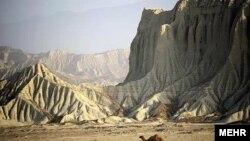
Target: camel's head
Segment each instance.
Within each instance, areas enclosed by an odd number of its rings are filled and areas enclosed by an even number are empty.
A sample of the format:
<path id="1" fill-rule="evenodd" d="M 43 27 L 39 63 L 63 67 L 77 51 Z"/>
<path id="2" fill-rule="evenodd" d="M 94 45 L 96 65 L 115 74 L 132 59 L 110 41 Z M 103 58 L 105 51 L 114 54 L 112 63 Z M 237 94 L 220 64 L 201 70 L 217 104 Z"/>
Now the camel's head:
<path id="1" fill-rule="evenodd" d="M 139 138 L 142 138 L 140 139 L 145 140 L 144 136 L 139 136 Z"/>

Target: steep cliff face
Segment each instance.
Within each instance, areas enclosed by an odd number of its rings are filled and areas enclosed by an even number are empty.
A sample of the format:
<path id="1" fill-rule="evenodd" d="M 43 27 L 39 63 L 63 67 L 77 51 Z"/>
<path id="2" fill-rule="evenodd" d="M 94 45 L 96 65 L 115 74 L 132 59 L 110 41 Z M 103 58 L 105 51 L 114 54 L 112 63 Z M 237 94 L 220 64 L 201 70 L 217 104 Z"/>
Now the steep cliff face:
<path id="1" fill-rule="evenodd" d="M 250 0 L 227 0 L 223 1 L 217 0 L 210 1 L 198 0 L 180 0 L 172 11 L 166 12 L 159 10 L 144 10 L 142 20 L 138 29 L 138 32 L 131 46 L 130 63 L 130 67 L 129 74 L 123 84 L 117 87 L 111 87 L 107 88 L 111 95 L 120 102 L 129 116 L 142 120 L 151 116 L 153 112 L 154 107 L 161 102 L 167 104 L 170 115 L 170 118 L 177 119 L 188 118 L 200 116 L 204 117 L 212 115 L 214 120 L 224 120 L 228 121 L 249 120 L 249 104 L 250 88 L 249 84 L 250 64 L 249 49 L 250 45 L 249 10 Z M 144 24 L 146 28 L 142 28 Z"/>
<path id="2" fill-rule="evenodd" d="M 144 120 L 148 118 L 155 117 L 168 118 L 176 120 L 181 120 L 226 122 L 249 121 L 250 117 L 250 16 L 250 0 L 214 0 L 210 1 L 202 0 L 180 0 L 172 11 L 165 11 L 158 9 L 144 9 L 136 37 L 131 45 L 130 64 L 129 74 L 124 82 L 117 86 L 104 87 L 105 91 L 101 88 L 97 88 L 89 86 L 78 86 L 67 83 L 54 75 L 43 65 L 35 65 L 27 68 L 19 72 L 9 71 L 10 77 L 3 75 L 4 79 L 0 83 L 0 120 L 13 119 L 19 121 L 45 122 L 55 120 L 59 118 L 63 121 L 73 121 L 94 120 L 106 117 L 112 115 L 117 115 L 130 117 L 140 120 Z M 39 62 L 45 62 L 61 71 L 65 71 L 71 73 L 72 69 L 81 72 L 92 72 L 88 69 L 84 69 L 84 63 L 79 60 L 80 56 L 73 56 L 63 52 L 58 51 L 45 54 L 46 58 L 39 59 Z M 0 56 L 2 59 L 3 68 L 14 67 L 16 63 L 12 61 L 17 57 L 21 60 L 27 60 L 34 64 L 32 55 L 26 55 L 17 51 L 11 55 L 5 51 Z M 77 63 L 72 63 L 72 60 L 78 60 Z M 99 66 L 98 62 L 93 66 Z M 93 59 L 85 59 L 90 61 Z"/>
<path id="3" fill-rule="evenodd" d="M 171 12 L 165 11 L 165 12 L 161 9 L 144 9 L 137 33 L 134 39 L 131 44 L 131 51 L 129 59 L 129 72 L 124 82 L 124 83 L 132 81 L 137 80 L 143 77 L 152 69 L 154 61 L 155 50 L 159 36 L 160 28 L 164 23 L 168 23 L 168 21 L 170 21 L 171 16 Z"/>

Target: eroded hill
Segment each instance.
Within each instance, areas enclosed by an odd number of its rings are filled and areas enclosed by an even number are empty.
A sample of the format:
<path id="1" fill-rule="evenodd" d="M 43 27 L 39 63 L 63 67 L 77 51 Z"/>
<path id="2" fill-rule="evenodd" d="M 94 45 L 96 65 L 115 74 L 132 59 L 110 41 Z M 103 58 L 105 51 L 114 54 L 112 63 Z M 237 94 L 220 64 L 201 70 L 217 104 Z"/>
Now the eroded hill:
<path id="1" fill-rule="evenodd" d="M 220 121 L 231 122 L 245 120 L 249 120 L 250 96 L 250 61 L 249 57 L 250 39 L 249 8 L 250 4 L 250 0 L 226 0 L 222 1 L 218 0 L 207 1 L 201 0 L 180 0 L 172 11 L 165 11 L 158 9 L 144 9 L 137 34 L 131 45 L 130 64 L 129 72 L 124 82 L 116 87 L 111 87 L 107 88 L 112 97 L 122 104 L 127 116 L 135 118 L 139 120 L 143 120 L 156 115 L 155 109 L 164 103 L 167 107 L 168 118 L 177 120 L 186 119 L 192 119 L 192 121 Z"/>
<path id="2" fill-rule="evenodd" d="M 80 86 L 76 86 L 68 83 L 60 79 L 50 72 L 42 65 L 36 65 L 25 69 L 1 81 L 0 101 L 1 107 L 1 119 L 15 119 L 19 121 L 49 121 L 59 117 L 65 119 L 78 119 L 75 121 L 94 120 L 112 116 L 123 116 L 136 119 L 140 121 L 155 117 L 174 120 L 182 120 L 194 122 L 228 122 L 249 121 L 250 113 L 250 29 L 250 0 L 214 0 L 210 1 L 200 0 L 180 0 L 176 5 L 174 9 L 170 11 L 164 11 L 160 9 L 144 9 L 140 23 L 138 28 L 138 32 L 131 45 L 131 50 L 129 60 L 129 72 L 124 82 L 116 86 L 100 88 Z"/>

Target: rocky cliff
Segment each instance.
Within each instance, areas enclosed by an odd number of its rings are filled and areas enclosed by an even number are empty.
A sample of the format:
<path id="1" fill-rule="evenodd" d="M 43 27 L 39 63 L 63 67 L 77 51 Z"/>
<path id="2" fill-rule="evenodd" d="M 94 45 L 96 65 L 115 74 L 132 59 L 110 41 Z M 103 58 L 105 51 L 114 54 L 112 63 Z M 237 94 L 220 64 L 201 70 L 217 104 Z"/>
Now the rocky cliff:
<path id="1" fill-rule="evenodd" d="M 234 122 L 245 121 L 249 122 L 250 116 L 250 33 L 250 0 L 180 0 L 176 5 L 174 9 L 170 11 L 164 11 L 160 9 L 144 9 L 137 34 L 131 45 L 131 53 L 129 59 L 129 72 L 124 82 L 116 86 L 110 86 L 103 89 L 89 86 L 78 86 L 67 83 L 56 76 L 48 69 L 43 65 L 35 65 L 19 71 L 7 71 L 9 75 L 3 75 L 4 77 L 0 83 L 0 120 L 10 119 L 20 121 L 46 122 L 60 119 L 60 121 L 75 121 L 94 120 L 116 115 L 143 120 L 154 117 L 159 117 L 174 120 L 182 120 L 194 122 Z M 82 63 L 72 65 L 69 60 L 76 59 L 70 55 L 62 55 L 65 53 L 56 51 L 45 55 L 49 65 L 55 66 L 60 70 L 68 71 L 82 69 Z M 27 60 L 32 62 L 32 55 L 25 55 L 23 58 L 23 53 L 15 52 L 15 55 L 1 54 L 3 68 L 10 67 L 18 63 L 7 60 L 15 60 L 15 58 L 20 58 L 20 62 Z M 62 60 L 54 61 L 54 57 Z M 82 72 L 89 72 L 84 68 Z M 41 62 L 47 62 L 39 58 Z M 65 66 L 70 65 L 69 70 Z M 105 65 L 109 66 L 107 62 Z"/>
<path id="2" fill-rule="evenodd" d="M 250 96 L 250 61 L 249 57 L 250 39 L 249 8 L 250 4 L 250 0 L 214 0 L 210 1 L 200 0 L 180 0 L 172 11 L 165 11 L 158 9 L 144 9 L 139 27 L 138 32 L 131 46 L 130 63 L 129 74 L 123 83 L 116 87 L 108 87 L 107 90 L 123 107 L 126 115 L 141 120 L 154 116 L 156 108 L 164 103 L 167 107 L 168 118 L 175 119 L 190 119 L 196 117 L 203 120 L 210 119 L 214 121 L 221 121 L 232 122 L 236 121 L 249 120 Z"/>

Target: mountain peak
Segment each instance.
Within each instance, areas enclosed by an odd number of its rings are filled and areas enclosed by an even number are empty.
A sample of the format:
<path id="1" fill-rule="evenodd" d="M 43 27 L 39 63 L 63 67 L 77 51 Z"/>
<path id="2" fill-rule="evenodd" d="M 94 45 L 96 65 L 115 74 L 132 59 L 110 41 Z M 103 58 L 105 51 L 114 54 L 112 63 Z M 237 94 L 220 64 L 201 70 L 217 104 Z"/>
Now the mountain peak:
<path id="1" fill-rule="evenodd" d="M 24 52 L 22 50 L 15 48 L 13 48 L 9 46 L 0 46 L 0 50 L 1 52 L 5 51 L 12 52 Z"/>
<path id="2" fill-rule="evenodd" d="M 144 9 L 143 13 L 137 33 L 131 45 L 130 62 L 129 72 L 124 82 L 115 88 L 115 92 L 112 96 L 123 102 L 125 111 L 130 110 L 133 106 L 138 108 L 130 113 L 131 117 L 143 117 L 152 116 L 140 108 L 154 109 L 156 104 L 160 101 L 148 101 L 149 98 L 154 96 L 159 93 L 161 96 L 160 100 L 164 103 L 171 107 L 170 118 L 175 119 L 189 119 L 195 117 L 204 117 L 217 112 L 224 114 L 221 119 L 227 119 L 226 122 L 232 122 L 244 120 L 249 120 L 249 101 L 247 100 L 250 96 L 249 74 L 250 70 L 249 61 L 249 38 L 248 34 L 249 28 L 249 13 L 250 2 L 245 0 L 214 0 L 210 1 L 202 0 L 180 0 L 172 11 L 167 11 L 161 14 L 156 14 L 162 10 L 154 10 Z M 162 104 L 159 109 L 167 110 Z M 125 98 L 129 96 L 136 98 L 132 99 Z M 136 91 L 131 94 L 131 89 Z M 165 34 L 161 34 L 163 29 Z M 116 97 L 119 93 L 119 98 Z M 112 93 L 113 89 L 109 91 Z M 176 108 L 177 105 L 181 106 Z"/>
<path id="3" fill-rule="evenodd" d="M 150 12 L 154 14 L 159 14 L 163 12 L 164 12 L 164 10 L 160 8 L 147 8 L 145 7 L 143 11 L 144 12 Z"/>
<path id="4" fill-rule="evenodd" d="M 48 54 L 51 55 L 58 55 L 67 54 L 69 53 L 60 49 L 54 49 L 56 50 L 49 51 Z"/>

